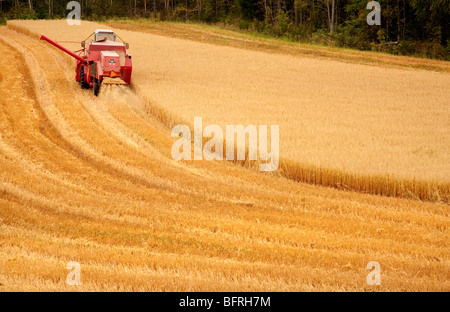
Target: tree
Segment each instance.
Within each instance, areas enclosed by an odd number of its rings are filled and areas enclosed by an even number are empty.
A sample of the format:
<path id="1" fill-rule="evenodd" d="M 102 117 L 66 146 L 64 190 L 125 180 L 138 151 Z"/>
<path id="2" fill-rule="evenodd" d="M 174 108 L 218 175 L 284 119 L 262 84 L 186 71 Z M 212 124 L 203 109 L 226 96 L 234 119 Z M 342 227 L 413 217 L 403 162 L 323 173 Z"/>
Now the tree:
<path id="1" fill-rule="evenodd" d="M 202 11 L 203 4 L 203 0 L 196 0 L 197 6 L 198 15 L 200 16 Z"/>
<path id="2" fill-rule="evenodd" d="M 327 11 L 328 19 L 328 23 L 330 31 L 330 34 L 333 34 L 334 32 L 335 12 L 335 0 L 326 0 Z M 331 7 L 331 13 L 330 10 L 330 5 Z"/>
<path id="3" fill-rule="evenodd" d="M 54 17 L 53 12 L 53 0 L 48 0 L 48 11 L 49 9 L 48 13 L 50 18 L 53 18 Z"/>

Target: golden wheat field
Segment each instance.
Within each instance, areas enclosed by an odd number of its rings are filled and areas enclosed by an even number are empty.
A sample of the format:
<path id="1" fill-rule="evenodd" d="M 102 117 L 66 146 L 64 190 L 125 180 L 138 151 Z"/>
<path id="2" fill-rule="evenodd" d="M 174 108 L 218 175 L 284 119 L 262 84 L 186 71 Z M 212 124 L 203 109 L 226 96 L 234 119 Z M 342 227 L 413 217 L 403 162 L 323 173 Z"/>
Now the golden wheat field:
<path id="1" fill-rule="evenodd" d="M 37 37 L 41 33 L 58 40 L 82 40 L 94 30 L 107 26 L 83 21 L 81 26 L 67 26 L 64 21 L 12 21 L 0 29 L 0 194 L 0 291 L 332 291 L 450 291 L 449 206 L 444 197 L 449 175 L 449 66 L 432 60 L 429 66 L 443 70 L 427 70 L 389 64 L 362 64 L 356 61 L 313 55 L 300 55 L 184 39 L 164 33 L 157 35 L 142 29 L 117 30 L 121 37 L 130 42 L 133 59 L 133 87 L 104 86 L 98 98 L 88 90 L 82 90 L 74 79 L 74 63 L 71 58 Z M 265 174 L 227 161 L 174 161 L 171 156 L 171 126 L 181 121 L 191 124 L 194 116 L 202 116 L 205 124 L 280 124 L 280 152 L 285 168 L 272 174 Z M 314 170 L 326 173 L 320 179 L 347 175 L 350 182 L 371 185 L 365 178 L 384 184 L 386 175 L 401 184 L 387 184 L 387 189 L 411 182 L 411 197 L 419 196 L 420 180 L 429 188 L 424 200 L 361 193 L 378 191 L 347 185 L 359 192 L 296 182 L 298 176 L 289 177 L 289 172 L 314 174 Z M 67 263 L 77 261 L 81 266 L 81 286 L 66 285 Z M 382 285 L 370 286 L 366 281 L 368 261 L 380 262 Z"/>
<path id="2" fill-rule="evenodd" d="M 343 62 L 342 51 L 335 58 L 319 49 L 311 51 L 322 57 L 292 55 L 292 51 L 284 53 L 265 53 L 272 48 L 256 50 L 250 41 L 250 50 L 229 46 L 216 39 L 221 45 L 204 42 L 210 31 L 206 30 L 206 34 L 188 36 L 191 40 L 181 40 L 186 31 L 175 38 L 146 32 L 124 30 L 131 27 L 126 23 L 111 23 L 122 28 L 118 31 L 130 44 L 135 63 L 133 78 L 134 90 L 147 101 L 152 103 L 153 110 L 158 112 L 161 121 L 170 127 L 177 123 L 192 124 L 194 116 L 202 116 L 204 125 L 217 124 L 224 128 L 226 124 L 280 125 L 280 142 L 281 174 L 296 180 L 368 193 L 444 202 L 450 203 L 450 138 L 449 134 L 450 102 L 450 67 L 446 62 L 403 59 L 389 56 L 384 63 L 374 58 L 372 53 L 351 53 Z M 86 22 L 75 31 L 63 21 L 50 23 L 46 22 L 21 21 L 18 25 L 36 34 L 45 33 L 60 40 L 83 40 L 97 25 Z M 133 30 L 146 29 L 144 25 L 130 23 Z M 366 54 L 369 64 L 361 64 Z M 245 48 L 245 44 L 239 36 L 237 41 Z M 17 23 L 10 21 L 10 27 L 17 27 Z M 75 50 L 79 46 L 67 44 Z M 287 50 L 282 44 L 280 51 Z M 219 32 L 220 38 L 227 37 Z M 158 30 L 164 34 L 168 30 Z"/>

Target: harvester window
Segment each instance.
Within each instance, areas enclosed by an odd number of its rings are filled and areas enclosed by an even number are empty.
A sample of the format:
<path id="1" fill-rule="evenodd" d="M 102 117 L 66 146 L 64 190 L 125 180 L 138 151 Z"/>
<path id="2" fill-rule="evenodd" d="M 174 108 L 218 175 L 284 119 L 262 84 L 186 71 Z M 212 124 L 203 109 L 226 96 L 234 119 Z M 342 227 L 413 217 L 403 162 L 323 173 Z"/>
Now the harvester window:
<path id="1" fill-rule="evenodd" d="M 116 37 L 114 33 L 98 33 L 96 36 L 96 41 L 101 41 L 105 40 L 116 41 Z"/>

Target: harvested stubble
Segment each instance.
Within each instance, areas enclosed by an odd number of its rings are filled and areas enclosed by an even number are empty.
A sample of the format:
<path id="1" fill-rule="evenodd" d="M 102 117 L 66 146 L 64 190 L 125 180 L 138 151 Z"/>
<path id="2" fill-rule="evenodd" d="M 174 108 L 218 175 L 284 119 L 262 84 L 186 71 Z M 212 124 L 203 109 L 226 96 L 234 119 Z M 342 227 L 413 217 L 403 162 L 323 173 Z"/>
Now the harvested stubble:
<path id="1" fill-rule="evenodd" d="M 293 182 L 282 177 L 262 174 L 225 162 L 174 162 L 170 155 L 170 131 L 151 114 L 146 100 L 122 86 L 106 86 L 98 99 L 73 81 L 73 64 L 65 55 L 37 39 L 2 28 L 0 32 L 1 73 L 0 130 L 0 290 L 109 290 L 218 291 L 379 290 L 384 291 L 425 290 L 446 291 L 450 289 L 448 237 L 449 216 L 448 205 L 405 199 L 374 196 Z M 77 261 L 81 264 L 82 286 L 74 288 L 65 284 L 68 261 Z M 382 267 L 382 286 L 367 286 L 367 262 L 377 260 Z M 60 22 L 36 22 L 36 30 L 43 24 L 56 29 Z M 134 57 L 138 69 L 140 61 Z"/>

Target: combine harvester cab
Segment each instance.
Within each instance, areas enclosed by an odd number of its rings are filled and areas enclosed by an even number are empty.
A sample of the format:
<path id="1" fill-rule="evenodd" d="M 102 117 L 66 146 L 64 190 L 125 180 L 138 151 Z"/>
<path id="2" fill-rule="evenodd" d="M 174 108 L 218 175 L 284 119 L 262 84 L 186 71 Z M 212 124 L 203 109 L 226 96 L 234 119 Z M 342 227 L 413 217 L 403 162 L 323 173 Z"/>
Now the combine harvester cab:
<path id="1" fill-rule="evenodd" d="M 97 97 L 101 84 L 110 84 L 129 85 L 131 81 L 132 65 L 131 56 L 126 51 L 130 46 L 126 43 L 111 30 L 106 30 L 98 29 L 85 40 L 81 42 L 82 49 L 73 52 L 62 46 L 58 43 L 50 39 L 44 35 L 41 35 L 40 39 L 45 40 L 73 57 L 77 60 L 76 67 L 76 81 L 79 82 L 82 88 L 93 88 L 94 93 Z M 87 43 L 85 42 L 94 34 L 94 40 Z M 122 42 L 117 42 L 118 37 Z"/>

